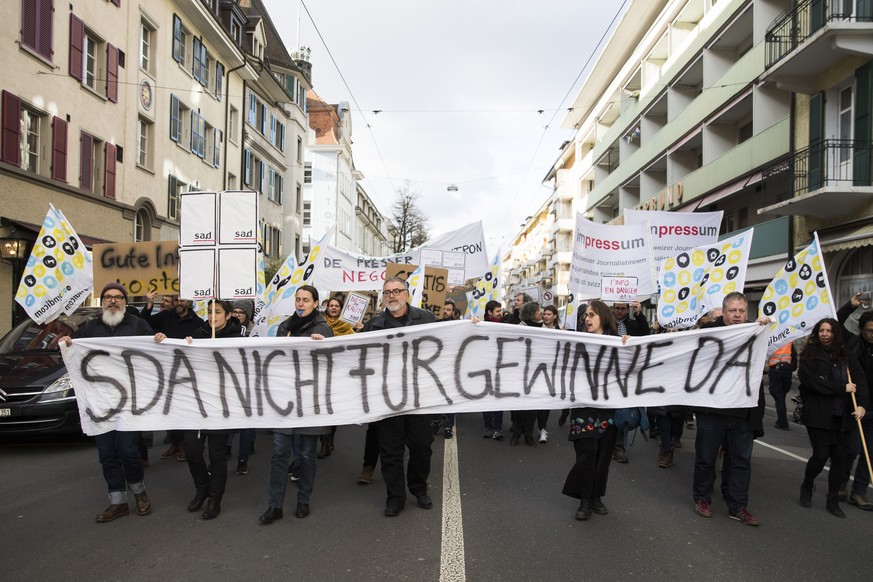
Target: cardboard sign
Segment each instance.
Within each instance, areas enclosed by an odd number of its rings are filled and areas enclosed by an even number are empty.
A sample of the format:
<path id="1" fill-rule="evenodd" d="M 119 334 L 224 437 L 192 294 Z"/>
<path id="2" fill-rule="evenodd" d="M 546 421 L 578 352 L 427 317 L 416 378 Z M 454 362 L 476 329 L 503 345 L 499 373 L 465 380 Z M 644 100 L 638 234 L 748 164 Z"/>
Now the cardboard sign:
<path id="1" fill-rule="evenodd" d="M 363 319 L 369 304 L 369 298 L 365 296 L 355 293 L 350 293 L 347 298 L 339 318 L 344 321 L 353 325 L 360 323 Z"/>
<path id="2" fill-rule="evenodd" d="M 638 295 L 638 281 L 636 277 L 603 277 L 601 283 L 601 299 L 604 301 L 627 302 L 632 302 L 636 300 Z"/>
<path id="3" fill-rule="evenodd" d="M 433 313 L 438 318 L 440 317 L 445 301 L 446 294 L 448 286 L 448 269 L 432 267 L 425 267 L 425 276 L 424 289 L 421 308 Z M 387 279 L 393 276 L 397 276 L 405 280 L 417 267 L 417 265 L 404 265 L 389 263 L 386 267 L 386 271 L 385 275 Z"/>
<path id="4" fill-rule="evenodd" d="M 179 256 L 179 249 L 177 241 L 151 241 L 135 243 L 121 243 L 95 244 L 92 251 L 94 280 L 95 289 L 101 289 L 110 282 L 116 282 L 124 286 L 131 296 L 142 296 L 151 291 L 155 291 L 160 294 L 178 294 L 180 289 L 178 272 Z"/>

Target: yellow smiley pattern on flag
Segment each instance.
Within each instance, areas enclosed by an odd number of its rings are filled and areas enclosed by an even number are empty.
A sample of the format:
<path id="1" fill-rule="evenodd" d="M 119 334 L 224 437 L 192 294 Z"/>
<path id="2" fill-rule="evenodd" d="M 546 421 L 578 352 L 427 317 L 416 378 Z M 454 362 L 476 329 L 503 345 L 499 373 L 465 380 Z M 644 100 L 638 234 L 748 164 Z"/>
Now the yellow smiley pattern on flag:
<path id="1" fill-rule="evenodd" d="M 768 316 L 776 321 L 770 325 L 769 334 L 768 353 L 772 354 L 778 348 L 811 332 L 815 323 L 824 318 L 836 318 L 835 307 L 831 299 L 831 293 L 825 269 L 821 257 L 820 245 L 816 233 L 811 244 L 786 263 L 765 290 L 759 305 L 759 316 Z"/>
<path id="2" fill-rule="evenodd" d="M 701 316 L 713 308 L 721 305 L 723 297 L 729 293 L 743 288 L 753 232 L 752 228 L 716 244 L 699 247 L 664 260 L 661 265 L 659 276 L 660 295 L 657 314 L 659 323 L 662 327 L 679 329 L 693 326 Z"/>
<path id="3" fill-rule="evenodd" d="M 498 300 L 499 292 L 499 254 L 496 254 L 489 264 L 489 271 L 478 280 L 475 287 L 471 292 L 471 299 L 468 305 L 468 311 L 471 316 L 484 317 L 486 304 L 490 301 Z"/>
<path id="4" fill-rule="evenodd" d="M 41 323 L 52 320 L 61 313 L 69 314 L 82 303 L 93 287 L 93 276 L 91 255 L 62 212 L 50 206 L 25 267 L 16 295 L 16 300 L 34 321 Z"/>

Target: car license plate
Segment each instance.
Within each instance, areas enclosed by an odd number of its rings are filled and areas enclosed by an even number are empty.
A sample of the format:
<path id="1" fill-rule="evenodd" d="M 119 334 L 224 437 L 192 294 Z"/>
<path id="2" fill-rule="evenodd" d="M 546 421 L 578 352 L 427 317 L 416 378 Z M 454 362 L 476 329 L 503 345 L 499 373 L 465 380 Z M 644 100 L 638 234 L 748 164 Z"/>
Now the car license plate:
<path id="1" fill-rule="evenodd" d="M 0 417 L 10 417 L 12 416 L 10 408 L 0 408 Z"/>

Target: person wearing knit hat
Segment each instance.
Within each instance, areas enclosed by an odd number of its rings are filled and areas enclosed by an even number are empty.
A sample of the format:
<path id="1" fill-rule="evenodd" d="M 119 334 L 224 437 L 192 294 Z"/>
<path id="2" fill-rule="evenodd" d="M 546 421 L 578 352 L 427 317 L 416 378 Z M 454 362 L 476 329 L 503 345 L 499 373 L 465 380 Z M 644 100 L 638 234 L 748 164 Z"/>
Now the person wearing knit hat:
<path id="1" fill-rule="evenodd" d="M 239 320 L 242 330 L 242 335 L 245 336 L 249 335 L 254 325 L 252 318 L 254 306 L 251 300 L 242 300 L 234 303 L 233 308 L 232 315 Z"/>

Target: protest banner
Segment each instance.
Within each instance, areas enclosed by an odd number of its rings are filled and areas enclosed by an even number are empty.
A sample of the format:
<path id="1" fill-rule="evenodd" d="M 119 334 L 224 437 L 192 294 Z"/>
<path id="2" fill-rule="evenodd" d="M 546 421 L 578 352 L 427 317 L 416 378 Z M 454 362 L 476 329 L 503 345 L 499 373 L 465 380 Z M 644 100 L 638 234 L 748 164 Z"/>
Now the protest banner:
<path id="1" fill-rule="evenodd" d="M 350 293 L 347 297 L 339 318 L 344 321 L 353 325 L 360 323 L 363 319 L 370 301 L 369 297 L 355 293 Z"/>
<path id="2" fill-rule="evenodd" d="M 634 277 L 603 277 L 601 284 L 601 300 L 611 302 L 632 302 L 636 300 L 638 295 L 638 290 L 637 279 Z"/>
<path id="3" fill-rule="evenodd" d="M 448 280 L 450 285 L 462 285 L 467 279 L 482 277 L 489 269 L 489 262 L 485 245 L 484 231 L 481 220 L 428 240 L 421 246 L 421 250 L 430 250 L 455 251 L 455 253 L 443 255 L 441 264 L 432 266 L 440 266 L 451 271 Z"/>
<path id="4" fill-rule="evenodd" d="M 334 292 L 360 290 L 375 291 L 381 290 L 385 275 L 385 269 L 388 263 L 411 265 L 418 265 L 420 261 L 420 255 L 418 251 L 385 257 L 373 257 L 353 254 L 332 245 L 325 244 L 319 265 L 318 278 L 318 287 Z"/>
<path id="5" fill-rule="evenodd" d="M 651 235 L 654 262 L 657 267 L 664 260 L 697 247 L 716 243 L 718 239 L 723 211 L 709 212 L 681 212 L 637 210 L 628 208 L 623 210 L 625 224 L 648 223 Z"/>
<path id="6" fill-rule="evenodd" d="M 429 311 L 439 318 L 444 305 L 448 286 L 447 282 L 448 274 L 446 269 L 431 267 L 425 267 L 424 272 L 420 308 Z M 396 276 L 410 282 L 411 290 L 411 283 L 410 279 L 419 267 L 418 265 L 403 265 L 390 262 L 385 269 L 385 279 Z M 412 299 L 410 290 L 410 303 Z"/>
<path id="7" fill-rule="evenodd" d="M 219 192 L 185 192 L 180 195 L 181 212 L 179 254 L 179 294 L 183 299 L 252 299 L 256 298 L 258 271 L 258 193 L 254 191 L 223 191 Z"/>
<path id="8" fill-rule="evenodd" d="M 754 228 L 750 229 L 713 245 L 702 246 L 667 259 L 662 263 L 659 273 L 659 282 L 661 290 L 657 311 L 658 322 L 662 327 L 678 329 L 692 327 L 703 314 L 716 307 L 721 307 L 723 298 L 730 293 L 743 290 Z"/>
<path id="9" fill-rule="evenodd" d="M 165 340 L 158 345 L 149 337 L 129 337 L 76 339 L 61 350 L 76 394 L 84 433 L 93 435 L 112 430 L 135 430 L 269 428 L 342 425 L 376 421 L 396 414 L 431 414 L 477 412 L 495 410 L 542 410 L 590 406 L 606 408 L 677 405 L 723 408 L 756 407 L 767 345 L 765 326 L 746 324 L 674 334 L 630 338 L 625 346 L 619 337 L 569 333 L 556 330 L 461 321 L 446 322 L 330 338 L 316 342 L 308 338 L 229 338 L 210 340 Z"/>
<path id="10" fill-rule="evenodd" d="M 595 223 L 584 218 L 581 213 L 577 213 L 570 277 L 570 289 L 580 298 L 599 298 L 601 294 L 600 286 L 603 277 L 636 277 L 638 282 L 638 291 L 640 295 L 656 294 L 650 230 L 645 223 L 626 225 L 607 225 Z"/>
<path id="11" fill-rule="evenodd" d="M 39 323 L 50 321 L 62 313 L 71 314 L 91 292 L 93 287 L 92 256 L 62 212 L 50 205 L 24 270 L 16 294 L 16 300 L 24 309 L 30 318 Z"/>
<path id="12" fill-rule="evenodd" d="M 836 312 L 816 231 L 812 243 L 788 262 L 777 274 L 765 290 L 759 304 L 759 316 L 768 316 L 776 321 L 768 327 L 769 336 L 768 355 L 787 343 L 809 334 L 816 323 L 826 317 L 836 319 Z"/>
<path id="13" fill-rule="evenodd" d="M 107 283 L 114 282 L 123 285 L 131 296 L 141 296 L 151 291 L 166 295 L 175 295 L 179 294 L 178 260 L 178 241 L 151 241 L 132 243 L 93 244 L 93 265 L 94 285 L 95 289 L 102 289 Z"/>

